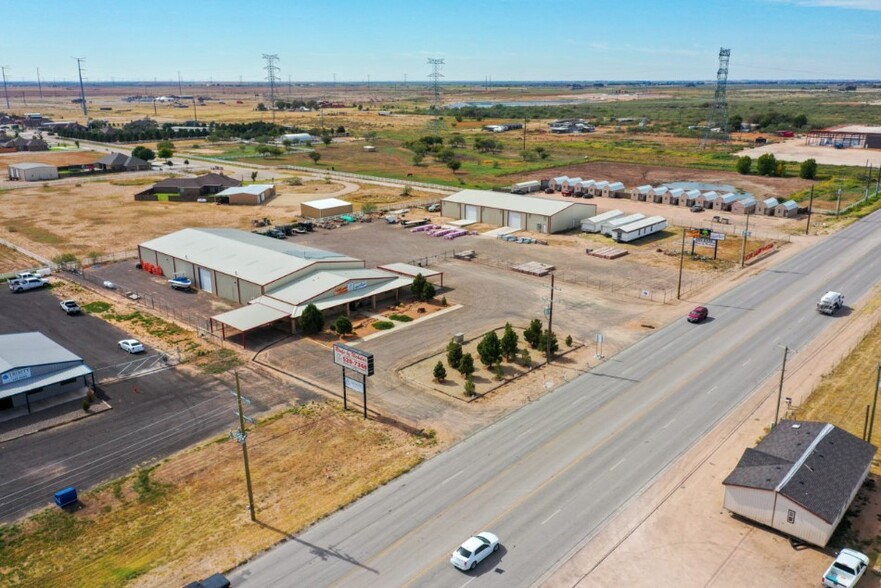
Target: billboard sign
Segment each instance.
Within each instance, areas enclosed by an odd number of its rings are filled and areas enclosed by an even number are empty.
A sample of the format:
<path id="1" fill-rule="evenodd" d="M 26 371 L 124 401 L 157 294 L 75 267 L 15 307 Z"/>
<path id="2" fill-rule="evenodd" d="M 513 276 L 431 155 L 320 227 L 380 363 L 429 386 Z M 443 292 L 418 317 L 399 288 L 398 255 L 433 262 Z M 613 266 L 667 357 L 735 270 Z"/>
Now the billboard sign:
<path id="1" fill-rule="evenodd" d="M 372 354 L 344 344 L 335 343 L 333 347 L 334 359 L 334 363 L 343 367 L 350 369 L 366 376 L 372 376 L 374 373 L 374 358 Z"/>
<path id="2" fill-rule="evenodd" d="M 362 381 L 346 376 L 345 379 L 345 386 L 349 389 L 361 394 L 365 393 L 364 392 L 364 385 Z"/>

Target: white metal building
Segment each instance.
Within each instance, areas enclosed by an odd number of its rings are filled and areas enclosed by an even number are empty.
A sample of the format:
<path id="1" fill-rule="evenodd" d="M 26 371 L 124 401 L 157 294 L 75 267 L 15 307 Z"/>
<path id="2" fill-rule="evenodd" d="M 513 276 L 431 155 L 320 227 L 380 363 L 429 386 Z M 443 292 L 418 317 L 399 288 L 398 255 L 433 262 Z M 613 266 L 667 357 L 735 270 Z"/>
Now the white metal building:
<path id="1" fill-rule="evenodd" d="M 700 190 L 694 189 L 687 191 L 679 197 L 678 202 L 679 206 L 690 206 L 694 205 L 701 194 Z"/>
<path id="2" fill-rule="evenodd" d="M 602 191 L 602 196 L 609 198 L 618 198 L 626 194 L 626 189 L 624 184 L 620 182 L 615 182 L 607 185 Z"/>
<path id="3" fill-rule="evenodd" d="M 620 217 L 624 216 L 623 212 L 617 209 L 608 211 L 581 221 L 581 227 L 583 231 L 594 233 L 600 232 L 603 223 Z"/>
<path id="4" fill-rule="evenodd" d="M 275 184 L 252 184 L 245 186 L 236 186 L 227 188 L 216 194 L 213 198 L 222 202 L 226 202 L 232 205 L 258 205 L 263 204 L 275 195 Z"/>
<path id="5" fill-rule="evenodd" d="M 670 205 L 677 205 L 680 197 L 686 192 L 680 188 L 676 188 L 668 191 L 662 197 L 662 203 Z"/>
<path id="6" fill-rule="evenodd" d="M 581 220 L 596 214 L 596 205 L 586 203 L 527 196 L 514 196 L 502 193 L 478 190 L 464 190 L 441 200 L 442 216 L 498 226 L 504 226 L 539 233 L 554 233 L 564 231 L 578 227 Z"/>
<path id="7" fill-rule="evenodd" d="M 8 176 L 10 180 L 31 181 L 38 181 L 58 179 L 59 176 L 57 167 L 51 165 L 39 163 L 18 163 L 8 165 Z"/>
<path id="8" fill-rule="evenodd" d="M 665 218 L 660 216 L 651 216 L 634 222 L 611 229 L 611 236 L 615 241 L 622 242 L 630 242 L 663 230 L 667 227 L 667 222 Z"/>
<path id="9" fill-rule="evenodd" d="M 316 142 L 319 140 L 312 136 L 308 133 L 294 133 L 292 134 L 285 134 L 280 137 L 279 141 L 283 143 L 287 140 L 293 144 L 302 144 Z"/>
<path id="10" fill-rule="evenodd" d="M 588 194 L 595 196 L 601 196 L 603 192 L 607 187 L 610 183 L 607 181 L 598 181 L 591 185 L 588 189 Z"/>
<path id="11" fill-rule="evenodd" d="M 868 475 L 877 448 L 847 432 L 828 423 L 791 421 L 783 420 L 756 447 L 746 450 L 735 468 L 723 482 L 725 488 L 724 507 L 734 513 L 775 529 L 785 534 L 821 547 L 826 545 Z"/>
<path id="12" fill-rule="evenodd" d="M 646 201 L 646 195 L 654 188 L 650 185 L 643 185 L 632 189 L 631 192 L 631 200 L 638 201 Z"/>
<path id="13" fill-rule="evenodd" d="M 354 211 L 353 204 L 336 198 L 328 198 L 301 203 L 301 213 L 304 217 L 317 219 L 331 217 L 346 214 L 350 214 Z"/>
<path id="14" fill-rule="evenodd" d="M 526 193 L 533 192 L 541 190 L 541 182 L 537 180 L 533 180 L 531 181 L 521 182 L 512 185 L 512 193 Z"/>
<path id="15" fill-rule="evenodd" d="M 756 204 L 756 208 L 755 213 L 760 215 L 773 216 L 775 209 L 779 203 L 778 199 L 774 198 L 766 198 L 768 199 L 758 200 Z"/>
<path id="16" fill-rule="evenodd" d="M 600 232 L 605 235 L 610 236 L 612 235 L 612 230 L 616 228 L 630 224 L 646 218 L 646 215 L 639 213 L 636 213 L 625 216 L 623 216 L 605 221 L 602 222 Z"/>

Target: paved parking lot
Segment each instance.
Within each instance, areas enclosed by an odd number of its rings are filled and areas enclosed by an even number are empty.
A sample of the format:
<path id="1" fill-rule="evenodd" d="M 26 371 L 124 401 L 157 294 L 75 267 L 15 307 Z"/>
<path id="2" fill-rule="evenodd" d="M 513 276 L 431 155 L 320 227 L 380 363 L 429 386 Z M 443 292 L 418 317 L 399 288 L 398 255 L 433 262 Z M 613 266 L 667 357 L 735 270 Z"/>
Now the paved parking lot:
<path id="1" fill-rule="evenodd" d="M 229 380 L 206 376 L 186 367 L 156 372 L 100 387 L 100 394 L 114 409 L 83 420 L 0 444 L 0 521 L 11 521 L 33 509 L 51 503 L 53 492 L 70 485 L 84 489 L 129 472 L 132 467 L 163 457 L 233 428 L 235 424 L 233 386 Z M 61 311 L 53 292 L 45 290 L 14 294 L 2 287 L 0 294 L 0 334 L 29 331 L 40 331 L 82 358 L 94 369 L 127 361 L 132 357 L 117 348 L 117 342 L 128 334 L 92 315 L 68 316 Z M 256 401 L 248 409 L 252 415 L 282 402 L 313 398 L 310 394 L 249 372 L 245 380 L 245 393 Z"/>

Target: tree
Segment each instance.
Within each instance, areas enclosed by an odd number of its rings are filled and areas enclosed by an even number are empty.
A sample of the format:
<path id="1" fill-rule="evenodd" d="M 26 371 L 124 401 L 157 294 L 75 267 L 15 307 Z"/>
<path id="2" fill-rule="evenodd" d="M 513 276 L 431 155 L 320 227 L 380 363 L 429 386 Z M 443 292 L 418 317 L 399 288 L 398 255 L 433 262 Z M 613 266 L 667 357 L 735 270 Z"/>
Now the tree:
<path id="1" fill-rule="evenodd" d="M 419 153 L 414 153 L 412 160 L 413 165 L 419 166 L 423 160 L 425 156 Z"/>
<path id="2" fill-rule="evenodd" d="M 426 278 L 420 273 L 414 278 L 411 288 L 411 292 L 416 299 L 420 301 L 425 300 L 424 296 L 424 292 L 427 282 Z"/>
<path id="3" fill-rule="evenodd" d="M 428 301 L 432 300 L 436 296 L 436 291 L 435 287 L 431 282 L 427 282 L 423 290 L 423 300 Z"/>
<path id="4" fill-rule="evenodd" d="M 175 146 L 173 142 L 169 140 L 162 140 L 157 143 L 157 150 L 161 151 L 163 149 L 167 149 L 173 152 L 175 150 Z"/>
<path id="5" fill-rule="evenodd" d="M 786 177 L 786 162 L 782 161 L 777 161 L 776 163 L 774 175 L 778 177 Z"/>
<path id="6" fill-rule="evenodd" d="M 571 335 L 567 335 L 566 340 L 565 338 L 565 343 L 567 347 L 572 347 L 573 343 L 573 339 Z"/>
<path id="7" fill-rule="evenodd" d="M 325 133 L 321 135 L 321 139 L 325 146 L 329 146 L 331 144 L 332 140 L 332 135 L 328 133 Z"/>
<path id="8" fill-rule="evenodd" d="M 474 383 L 473 378 L 469 375 L 466 379 L 464 387 L 465 394 L 470 397 L 476 396 L 476 392 Z"/>
<path id="9" fill-rule="evenodd" d="M 462 357 L 460 361 L 458 366 L 458 370 L 462 375 L 468 377 L 475 372 L 473 356 L 469 353 L 465 353 Z"/>
<path id="10" fill-rule="evenodd" d="M 345 315 L 340 315 L 336 320 L 334 324 L 334 329 L 338 334 L 342 335 L 351 334 L 353 331 L 353 326 L 351 320 Z"/>
<path id="11" fill-rule="evenodd" d="M 288 150 L 292 147 L 293 143 L 290 139 L 286 139 L 282 141 L 282 143 L 285 149 Z"/>
<path id="12" fill-rule="evenodd" d="M 751 157 L 747 156 L 743 156 L 737 159 L 736 168 L 737 172 L 743 175 L 749 175 L 751 172 L 752 161 Z"/>
<path id="13" fill-rule="evenodd" d="M 160 159 L 167 159 L 172 157 L 174 152 L 170 149 L 166 148 L 163 148 L 159 150 L 157 154 Z"/>
<path id="14" fill-rule="evenodd" d="M 321 158 L 321 154 L 316 151 L 311 151 L 308 156 L 310 157 L 315 164 L 317 164 Z"/>
<path id="15" fill-rule="evenodd" d="M 300 321 L 301 327 L 304 333 L 308 335 L 315 334 L 321 331 L 324 327 L 324 319 L 321 313 L 314 304 L 309 304 L 304 310 L 301 316 Z"/>
<path id="16" fill-rule="evenodd" d="M 793 119 L 793 125 L 797 128 L 802 128 L 806 127 L 808 123 L 808 117 L 804 114 L 798 114 Z"/>
<path id="17" fill-rule="evenodd" d="M 729 118 L 729 122 L 728 126 L 731 131 L 736 132 L 740 131 L 743 120 L 742 116 L 738 115 L 734 115 Z"/>
<path id="18" fill-rule="evenodd" d="M 256 109 L 258 111 L 266 111 L 267 109 L 264 103 L 263 104 L 262 102 L 257 104 Z"/>
<path id="19" fill-rule="evenodd" d="M 521 350 L 520 357 L 522 364 L 526 367 L 531 367 L 531 357 L 528 348 L 524 348 Z"/>
<path id="20" fill-rule="evenodd" d="M 458 370 L 463 354 L 462 348 L 461 344 L 452 339 L 447 347 L 447 361 L 451 368 Z"/>
<path id="21" fill-rule="evenodd" d="M 461 168 L 461 163 L 462 162 L 457 159 L 450 159 L 446 164 L 447 167 L 455 173 L 457 171 Z"/>
<path id="22" fill-rule="evenodd" d="M 146 147 L 142 146 L 136 146 L 132 151 L 132 156 L 143 160 L 148 161 L 152 160 L 156 158 L 156 154 L 150 149 Z"/>
<path id="23" fill-rule="evenodd" d="M 256 181 L 257 176 L 258 172 L 256 171 L 252 171 L 250 176 L 252 181 Z"/>
<path id="24" fill-rule="evenodd" d="M 501 362 L 501 345 L 499 339 L 494 330 L 486 334 L 478 345 L 477 349 L 481 363 L 486 366 L 491 366 Z"/>
<path id="25" fill-rule="evenodd" d="M 757 169 L 757 174 L 765 176 L 771 176 L 775 174 L 776 170 L 776 159 L 774 155 L 770 153 L 767 153 L 760 156 L 756 161 Z"/>
<path id="26" fill-rule="evenodd" d="M 533 319 L 530 323 L 529 327 L 524 331 L 524 338 L 531 348 L 536 349 L 538 346 L 540 341 L 542 330 L 542 323 L 540 319 Z"/>
<path id="27" fill-rule="evenodd" d="M 549 332 L 546 330 L 544 330 L 541 335 L 539 343 L 539 347 L 542 353 L 544 353 L 547 357 L 548 351 L 548 340 Z M 552 356 L 555 353 L 559 350 L 559 346 L 556 335 L 555 333 L 551 332 L 550 335 L 550 352 Z"/>
<path id="28" fill-rule="evenodd" d="M 799 177 L 803 179 L 807 179 L 811 180 L 816 178 L 818 167 L 817 163 L 815 159 L 812 158 L 802 162 L 799 172 Z"/>
<path id="29" fill-rule="evenodd" d="M 447 375 L 446 369 L 444 367 L 442 362 L 438 361 L 434 367 L 433 372 L 433 376 L 436 381 L 442 383 L 445 379 Z"/>
<path id="30" fill-rule="evenodd" d="M 450 146 L 458 148 L 465 147 L 466 143 L 465 138 L 459 134 L 455 134 L 450 140 Z"/>
<path id="31" fill-rule="evenodd" d="M 502 354 L 506 361 L 511 362 L 518 352 L 518 346 L 519 338 L 510 323 L 506 323 L 503 335 L 500 341 L 500 349 Z"/>

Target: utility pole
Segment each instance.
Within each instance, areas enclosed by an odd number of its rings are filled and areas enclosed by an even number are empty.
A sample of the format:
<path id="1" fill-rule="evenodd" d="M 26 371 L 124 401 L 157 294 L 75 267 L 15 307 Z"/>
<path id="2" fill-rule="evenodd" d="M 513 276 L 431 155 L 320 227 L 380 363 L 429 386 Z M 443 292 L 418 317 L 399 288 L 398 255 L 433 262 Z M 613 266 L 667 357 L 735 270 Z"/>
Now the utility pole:
<path id="1" fill-rule="evenodd" d="M 549 297 L 548 316 L 547 345 L 546 346 L 546 363 L 550 363 L 552 356 L 552 341 L 553 333 L 552 329 L 553 311 L 554 298 L 555 284 L 554 286 L 555 278 L 555 274 L 551 272 L 550 299 Z"/>
<path id="2" fill-rule="evenodd" d="M 42 101 L 43 96 L 42 91 L 40 76 L 39 68 L 36 68 L 37 81 L 38 85 L 39 96 Z"/>
<path id="3" fill-rule="evenodd" d="M 183 95 L 182 88 L 182 84 L 180 71 L 177 72 L 177 73 L 179 89 L 179 96 L 181 96 Z"/>
<path id="4" fill-rule="evenodd" d="M 746 226 L 743 232 L 742 249 L 741 248 L 740 266 L 742 270 L 745 266 L 745 257 L 747 242 L 749 235 L 749 225 L 750 215 L 751 214 L 747 213 L 746 218 Z"/>
<path id="5" fill-rule="evenodd" d="M 8 66 L 0 66 L 0 70 L 2 70 L 2 75 L 4 91 L 5 98 L 7 110 L 10 108 L 10 104 L 8 92 L 6 73 Z"/>
<path id="6" fill-rule="evenodd" d="M 686 235 L 688 229 L 685 227 L 683 227 L 682 241 L 681 246 L 680 256 L 679 271 L 677 289 L 677 300 L 681 299 L 681 291 L 684 260 L 685 247 Z"/>
<path id="7" fill-rule="evenodd" d="M 80 90 L 80 98 L 82 106 L 83 113 L 88 122 L 88 113 L 84 89 L 82 73 L 83 72 L 82 63 L 86 60 L 83 58 L 75 58 L 77 62 L 78 67 L 78 71 Z"/>
<path id="8" fill-rule="evenodd" d="M 235 395 L 237 399 L 239 423 L 240 426 L 238 431 L 231 432 L 230 436 L 238 441 L 242 447 L 245 472 L 249 504 L 250 517 L 252 521 L 256 521 L 256 514 L 254 502 L 252 485 L 247 448 L 247 442 L 248 432 L 245 426 L 245 419 L 253 423 L 253 419 L 244 416 L 243 409 L 243 400 L 250 405 L 250 401 L 242 397 L 241 392 L 240 381 L 238 372 L 235 373 L 236 385 L 236 390 Z"/>
<path id="9" fill-rule="evenodd" d="M 811 188 L 809 205 L 807 215 L 807 223 L 805 231 L 805 235 L 809 235 L 811 215 L 812 213 L 812 206 L 814 195 L 814 185 L 812 184 Z"/>
<path id="10" fill-rule="evenodd" d="M 780 378 L 778 390 L 778 395 L 776 411 L 775 416 L 774 426 L 776 426 L 779 420 L 779 415 L 780 407 L 782 396 L 783 384 L 785 373 L 788 351 L 788 346 L 784 346 L 784 352 L 783 361 Z"/>
<path id="11" fill-rule="evenodd" d="M 881 364 L 878 365 L 878 375 L 876 379 L 872 406 L 867 436 L 866 439 L 869 443 L 873 432 L 875 416 L 877 405 L 879 391 L 879 387 L 881 387 Z"/>
<path id="12" fill-rule="evenodd" d="M 194 113 L 194 122 L 198 123 L 197 111 L 196 100 L 195 96 L 193 96 L 192 101 L 193 101 Z"/>
<path id="13" fill-rule="evenodd" d="M 529 119 L 524 119 L 523 129 L 522 144 L 522 151 L 526 151 L 527 128 L 527 120 Z"/>
<path id="14" fill-rule="evenodd" d="M 841 185 L 840 185 L 837 191 L 836 213 L 835 211 L 836 218 L 838 218 L 840 213 L 840 207 L 841 201 L 842 189 Z"/>
<path id="15" fill-rule="evenodd" d="M 867 183 L 865 191 L 864 203 L 868 202 L 870 188 L 871 182 L 872 168 L 870 165 L 869 170 L 869 172 L 867 178 Z"/>

